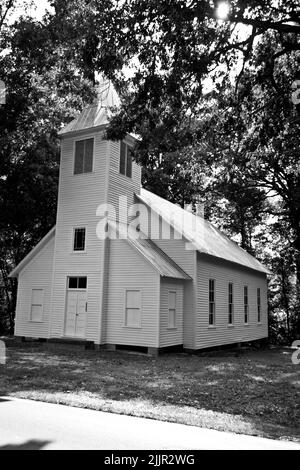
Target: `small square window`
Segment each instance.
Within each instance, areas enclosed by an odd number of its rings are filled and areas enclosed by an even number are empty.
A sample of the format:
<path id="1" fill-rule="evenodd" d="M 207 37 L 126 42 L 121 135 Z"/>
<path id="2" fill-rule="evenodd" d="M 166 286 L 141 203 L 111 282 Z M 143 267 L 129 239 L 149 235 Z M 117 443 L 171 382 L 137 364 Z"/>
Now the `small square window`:
<path id="1" fill-rule="evenodd" d="M 74 241 L 73 250 L 76 251 L 84 251 L 85 249 L 85 228 L 75 228 L 74 231 Z"/>
<path id="2" fill-rule="evenodd" d="M 70 277 L 69 280 L 69 287 L 70 289 L 77 288 L 78 280 L 78 278 L 76 277 Z"/>
<path id="3" fill-rule="evenodd" d="M 79 277 L 78 280 L 78 288 L 81 289 L 86 289 L 87 285 L 87 278 L 85 277 Z"/>
<path id="4" fill-rule="evenodd" d="M 73 276 L 68 278 L 68 288 L 71 289 L 86 289 L 87 285 L 87 277 L 77 277 Z"/>

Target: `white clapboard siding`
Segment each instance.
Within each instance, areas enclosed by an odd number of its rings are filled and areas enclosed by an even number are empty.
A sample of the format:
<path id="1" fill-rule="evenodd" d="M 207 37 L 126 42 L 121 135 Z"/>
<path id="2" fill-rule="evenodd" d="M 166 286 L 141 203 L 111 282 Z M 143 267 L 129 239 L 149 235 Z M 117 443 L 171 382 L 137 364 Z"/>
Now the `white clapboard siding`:
<path id="1" fill-rule="evenodd" d="M 160 306 L 160 338 L 159 347 L 165 347 L 183 344 L 183 286 L 182 282 L 175 281 L 168 279 L 161 279 Z M 169 312 L 169 291 L 176 292 L 176 317 L 175 328 L 169 328 L 168 320 Z"/>
<path id="2" fill-rule="evenodd" d="M 141 174 L 141 167 L 134 162 L 132 164 L 132 178 L 128 178 L 127 176 L 120 174 L 119 169 L 120 147 L 120 142 L 115 142 L 109 141 L 110 149 L 110 153 L 108 190 L 107 203 L 112 204 L 115 209 L 117 220 L 120 214 L 120 220 L 125 223 L 127 222 L 127 213 L 129 208 L 134 202 L 134 193 L 140 194 Z M 119 196 L 126 196 L 127 210 L 124 203 L 120 204 Z M 119 209 L 120 206 L 122 209 L 122 213 Z"/>
<path id="3" fill-rule="evenodd" d="M 100 322 L 101 322 L 100 329 L 101 329 L 100 334 L 100 344 L 104 344 L 107 343 L 107 332 L 108 324 L 107 319 L 108 309 L 109 293 L 110 261 L 110 245 L 111 241 L 108 237 L 105 241 L 104 250 L 104 275 L 102 279 L 102 290 L 103 294 L 102 301 L 102 314 Z"/>
<path id="4" fill-rule="evenodd" d="M 105 323 L 106 338 L 104 342 L 108 344 L 134 345 L 136 346 L 155 347 L 159 347 L 159 292 L 160 276 L 153 268 L 134 248 L 130 246 L 126 240 L 110 240 L 110 248 L 109 271 L 107 309 Z M 141 324 L 141 328 L 125 327 L 125 296 L 126 290 L 140 290 L 142 298 Z"/>
<path id="5" fill-rule="evenodd" d="M 198 302 L 197 307 L 196 340 L 196 349 L 232 343 L 250 341 L 267 337 L 268 333 L 267 306 L 267 282 L 265 274 L 241 267 L 225 261 L 203 255 L 198 255 L 198 271 L 197 275 L 198 283 L 197 298 Z M 208 323 L 208 317 L 209 279 L 215 279 L 216 314 L 215 327 L 210 327 Z M 234 302 L 234 326 L 228 326 L 228 283 L 233 282 Z M 244 285 L 248 285 L 249 320 L 248 327 L 244 323 L 244 294 L 243 289 Z M 261 324 L 257 324 L 257 288 L 261 288 L 261 316 L 262 320 Z"/>
<path id="6" fill-rule="evenodd" d="M 196 299 L 196 295 L 197 283 L 195 278 L 196 268 L 196 252 L 193 250 L 188 250 L 185 239 L 174 239 L 174 231 L 170 231 L 173 238 L 169 239 L 154 239 L 154 241 L 169 257 L 175 261 L 177 265 L 183 269 L 192 279 L 191 281 L 186 281 L 184 284 L 184 305 L 183 309 L 184 313 L 183 336 L 183 343 L 185 348 L 189 349 L 193 349 L 195 344 L 195 321 Z M 163 229 L 163 233 L 166 233 L 166 222 L 162 221 L 160 223 Z"/>
<path id="7" fill-rule="evenodd" d="M 55 258 L 55 267 L 53 275 L 52 311 L 51 328 L 51 337 L 64 337 L 67 276 L 88 276 L 88 308 L 86 326 L 86 339 L 99 342 L 100 332 L 100 312 L 101 284 L 103 264 L 103 242 L 97 238 L 96 228 L 100 218 L 96 216 L 96 211 L 99 204 L 105 203 L 106 199 L 108 164 L 107 154 L 108 156 L 109 143 L 102 138 L 103 134 L 97 132 L 81 135 L 80 139 L 94 137 L 94 172 L 74 175 L 74 149 L 76 137 L 66 138 L 62 140 L 58 206 L 56 229 Z M 86 227 L 86 249 L 84 253 L 73 253 L 73 233 L 74 227 Z"/>
<path id="8" fill-rule="evenodd" d="M 54 248 L 54 237 L 52 237 L 44 247 L 39 252 L 24 268 L 19 274 L 15 329 L 15 335 L 20 336 L 43 338 L 49 338 L 49 327 L 50 305 L 51 291 L 52 271 Z M 35 322 L 30 320 L 31 306 L 32 289 L 43 289 L 43 309 L 41 322 Z"/>

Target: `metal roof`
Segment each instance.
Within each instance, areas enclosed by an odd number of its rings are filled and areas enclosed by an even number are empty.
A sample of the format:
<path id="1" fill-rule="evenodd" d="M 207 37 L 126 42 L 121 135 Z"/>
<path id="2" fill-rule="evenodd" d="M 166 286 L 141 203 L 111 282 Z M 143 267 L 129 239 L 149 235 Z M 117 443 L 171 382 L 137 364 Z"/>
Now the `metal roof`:
<path id="1" fill-rule="evenodd" d="M 140 194 L 136 197 L 156 212 L 161 215 L 163 219 L 171 224 L 177 232 L 178 232 L 199 252 L 229 261 L 266 274 L 272 273 L 255 258 L 243 249 L 236 243 L 229 238 L 213 225 L 202 217 L 196 215 L 142 188 Z"/>
<path id="2" fill-rule="evenodd" d="M 126 241 L 144 256 L 144 257 L 162 277 L 172 278 L 184 280 L 191 280 L 190 276 L 183 270 L 165 253 L 152 241 L 141 232 L 135 232 L 130 233 L 130 226 L 127 225 L 120 222 L 109 221 L 109 224 L 113 229 L 122 234 L 122 239 L 126 239 Z"/>
<path id="3" fill-rule="evenodd" d="M 63 135 L 72 132 L 96 127 L 108 124 L 111 108 L 120 107 L 120 99 L 114 87 L 110 81 L 103 79 L 97 88 L 97 97 L 94 103 L 86 108 L 72 121 L 63 128 L 59 133 L 59 135 Z"/>
<path id="4" fill-rule="evenodd" d="M 65 126 L 58 134 L 60 135 L 64 135 L 71 132 L 83 130 L 100 126 L 108 124 L 108 114 L 106 108 L 100 108 L 96 105 L 93 105 L 86 108 L 80 113 L 78 117 Z"/>

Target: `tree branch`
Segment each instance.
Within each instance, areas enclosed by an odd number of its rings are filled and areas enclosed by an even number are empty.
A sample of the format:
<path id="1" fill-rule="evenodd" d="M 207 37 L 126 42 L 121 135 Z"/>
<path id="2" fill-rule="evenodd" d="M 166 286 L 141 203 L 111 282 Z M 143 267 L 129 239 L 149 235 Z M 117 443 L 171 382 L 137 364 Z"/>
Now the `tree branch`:
<path id="1" fill-rule="evenodd" d="M 228 18 L 228 21 L 241 23 L 247 25 L 252 26 L 258 29 L 265 30 L 272 29 L 279 32 L 290 33 L 300 34 L 300 26 L 299 22 L 297 22 L 290 18 L 280 21 L 275 22 L 268 20 L 263 20 L 248 18 L 237 16 L 232 16 Z"/>
<path id="2" fill-rule="evenodd" d="M 15 0 L 8 0 L 6 7 L 6 8 L 3 13 L 3 11 L 4 7 L 0 6 L 0 32 L 1 30 L 1 29 L 4 24 L 4 22 L 10 9 L 13 7 L 14 1 Z"/>

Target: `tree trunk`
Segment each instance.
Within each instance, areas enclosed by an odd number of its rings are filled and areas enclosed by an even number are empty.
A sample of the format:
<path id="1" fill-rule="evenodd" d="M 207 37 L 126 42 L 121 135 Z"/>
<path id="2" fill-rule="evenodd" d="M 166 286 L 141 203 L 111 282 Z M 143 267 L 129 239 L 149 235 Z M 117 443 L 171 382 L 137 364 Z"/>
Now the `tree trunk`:
<path id="1" fill-rule="evenodd" d="M 296 272 L 296 293 L 295 320 L 295 333 L 297 338 L 299 337 L 300 339 L 300 253 L 297 249 L 296 252 L 295 256 Z"/>
<path id="2" fill-rule="evenodd" d="M 290 317 L 289 300 L 287 292 L 287 284 L 288 280 L 286 279 L 286 275 L 284 265 L 281 268 L 282 287 L 282 291 L 283 303 L 286 314 L 286 318 L 287 334 L 288 342 L 290 342 L 291 338 Z"/>

